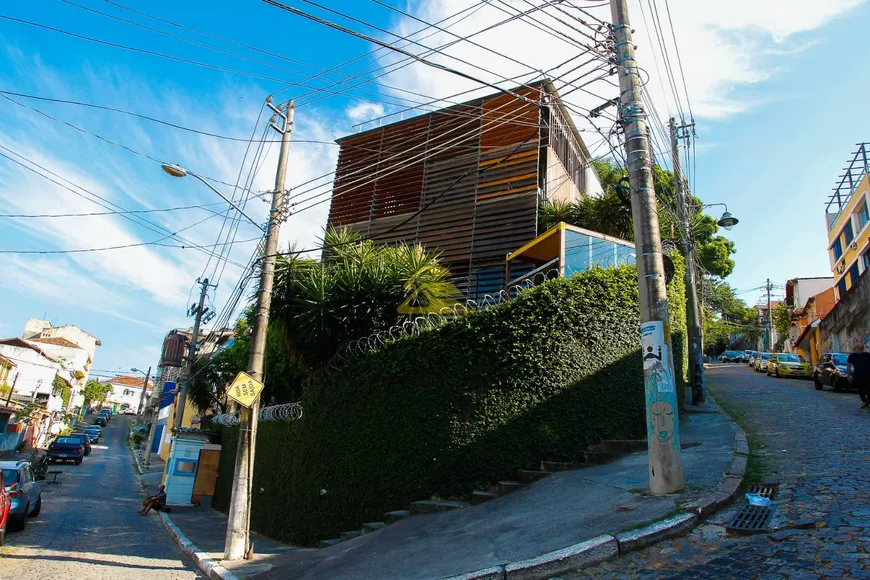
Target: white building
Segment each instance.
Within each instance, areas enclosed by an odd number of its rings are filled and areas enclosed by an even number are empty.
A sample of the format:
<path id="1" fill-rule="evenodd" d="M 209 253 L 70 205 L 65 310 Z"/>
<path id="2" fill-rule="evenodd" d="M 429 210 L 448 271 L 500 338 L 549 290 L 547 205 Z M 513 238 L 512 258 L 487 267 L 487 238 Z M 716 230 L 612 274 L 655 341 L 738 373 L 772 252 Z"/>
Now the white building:
<path id="1" fill-rule="evenodd" d="M 53 395 L 55 378 L 59 376 L 72 385 L 73 375 L 58 362 L 36 345 L 18 338 L 0 340 L 0 355 L 16 364 L 15 370 L 9 383 L 14 385 L 13 399 L 19 401 L 37 401 L 45 405 L 48 411 L 60 410 L 63 406 L 62 396 Z"/>
<path id="2" fill-rule="evenodd" d="M 131 408 L 138 415 L 140 408 L 140 402 L 143 402 L 142 396 L 144 377 L 126 376 L 118 376 L 105 381 L 101 381 L 102 384 L 111 386 L 111 391 L 109 391 L 103 404 L 103 408 L 110 408 L 116 413 L 121 413 Z M 146 393 L 143 401 L 147 402 L 152 390 L 153 386 L 150 381 Z"/>

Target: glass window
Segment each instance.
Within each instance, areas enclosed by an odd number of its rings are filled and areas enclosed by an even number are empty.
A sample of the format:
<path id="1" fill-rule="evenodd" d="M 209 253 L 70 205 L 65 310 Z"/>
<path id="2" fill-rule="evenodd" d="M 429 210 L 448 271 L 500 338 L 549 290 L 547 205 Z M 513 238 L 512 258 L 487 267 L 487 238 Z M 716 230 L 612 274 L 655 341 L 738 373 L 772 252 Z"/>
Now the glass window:
<path id="1" fill-rule="evenodd" d="M 858 231 L 861 231 L 868 222 L 870 222 L 870 211 L 869 213 L 866 201 L 861 203 L 855 213 L 856 220 L 858 225 Z"/>
<path id="2" fill-rule="evenodd" d="M 836 365 L 846 365 L 848 356 L 847 354 L 835 354 L 837 355 L 833 355 L 833 363 Z"/>
<path id="3" fill-rule="evenodd" d="M 844 299 L 847 292 L 845 276 L 837 283 L 837 288 L 840 300 Z"/>
<path id="4" fill-rule="evenodd" d="M 834 260 L 837 261 L 842 257 L 843 252 L 842 248 L 842 244 L 839 236 L 832 246 L 834 256 Z"/>
<path id="5" fill-rule="evenodd" d="M 860 275 L 859 270 L 858 264 L 857 262 L 851 266 L 849 270 L 849 273 L 851 281 L 851 286 L 855 286 L 857 284 L 859 276 Z"/>
<path id="6" fill-rule="evenodd" d="M 14 469 L 3 469 L 2 474 L 5 487 L 8 487 L 12 484 L 18 482 L 18 471 Z"/>
<path id="7" fill-rule="evenodd" d="M 868 250 L 862 255 L 861 260 L 863 267 L 864 271 L 866 271 L 869 267 L 870 269 L 870 250 Z"/>
<path id="8" fill-rule="evenodd" d="M 779 354 L 777 358 L 779 362 L 793 363 L 804 362 L 803 358 L 798 355 L 794 354 L 790 354 L 786 353 L 787 354 Z"/>
<path id="9" fill-rule="evenodd" d="M 851 243 L 854 239 L 854 234 L 851 221 L 847 221 L 843 231 L 844 240 L 847 245 Z"/>
<path id="10" fill-rule="evenodd" d="M 175 475 L 193 476 L 196 474 L 197 466 L 197 461 L 177 459 L 175 466 Z"/>

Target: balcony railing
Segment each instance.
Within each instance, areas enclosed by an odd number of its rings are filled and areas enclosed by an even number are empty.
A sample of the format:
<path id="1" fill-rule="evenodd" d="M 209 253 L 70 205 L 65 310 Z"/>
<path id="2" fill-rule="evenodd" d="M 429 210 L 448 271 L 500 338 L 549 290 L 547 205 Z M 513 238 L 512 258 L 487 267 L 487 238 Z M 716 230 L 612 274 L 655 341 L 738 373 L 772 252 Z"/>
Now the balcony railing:
<path id="1" fill-rule="evenodd" d="M 870 172 L 870 152 L 868 148 L 870 143 L 866 142 L 857 144 L 858 148 L 847 167 L 843 169 L 845 173 L 839 177 L 839 181 L 833 189 L 834 193 L 830 196 L 826 208 L 826 213 L 834 216 L 828 220 L 830 230 L 836 224 L 843 209 L 849 202 L 857 187 L 865 176 Z"/>

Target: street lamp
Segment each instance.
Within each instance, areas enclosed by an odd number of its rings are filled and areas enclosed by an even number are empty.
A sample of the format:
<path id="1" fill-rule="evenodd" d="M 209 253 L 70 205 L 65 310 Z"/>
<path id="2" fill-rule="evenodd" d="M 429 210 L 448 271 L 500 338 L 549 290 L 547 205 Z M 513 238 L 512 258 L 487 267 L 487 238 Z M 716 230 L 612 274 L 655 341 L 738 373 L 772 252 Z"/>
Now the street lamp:
<path id="1" fill-rule="evenodd" d="M 250 217 L 231 200 L 214 187 L 205 179 L 201 176 L 175 164 L 161 164 L 161 168 L 167 175 L 178 178 L 182 178 L 189 175 L 194 177 L 203 183 L 255 226 L 262 231 L 265 231 L 265 227 L 254 220 Z"/>
<path id="2" fill-rule="evenodd" d="M 733 227 L 739 223 L 739 220 L 735 217 L 729 212 L 726 204 L 722 203 L 716 203 L 702 206 L 705 208 L 716 206 L 725 206 L 725 211 L 721 217 L 716 223 L 727 230 L 731 230 Z"/>

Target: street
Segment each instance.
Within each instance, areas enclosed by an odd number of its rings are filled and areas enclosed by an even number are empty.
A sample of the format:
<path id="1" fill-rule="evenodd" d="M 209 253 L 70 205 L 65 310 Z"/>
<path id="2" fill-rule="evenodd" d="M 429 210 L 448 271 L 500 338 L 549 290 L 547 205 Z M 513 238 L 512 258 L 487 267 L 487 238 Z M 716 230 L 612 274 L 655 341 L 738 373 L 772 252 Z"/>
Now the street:
<path id="1" fill-rule="evenodd" d="M 141 488 L 135 475 L 130 452 L 125 443 L 125 436 L 132 424 L 132 417 L 116 416 L 109 423 L 99 443 L 94 445 L 92 452 L 79 467 L 71 464 L 52 465 L 49 469 L 64 471 L 57 479 L 62 485 L 52 485 L 43 481 L 43 507 L 40 515 L 29 520 L 24 531 L 8 533 L 5 547 L 0 548 L 0 578 L 72 578 L 83 580 L 125 577 L 160 580 L 191 579 L 201 577 L 177 548 L 155 512 L 144 518 L 135 511 L 141 507 Z"/>
<path id="2" fill-rule="evenodd" d="M 773 524 L 786 527 L 773 533 L 744 537 L 728 537 L 723 529 L 736 509 L 732 507 L 714 515 L 686 537 L 662 543 L 588 570 L 575 577 L 616 578 L 790 578 L 870 578 L 870 505 L 867 501 L 867 486 L 870 479 L 870 412 L 861 408 L 857 394 L 815 390 L 810 380 L 779 379 L 752 371 L 746 364 L 718 365 L 707 372 L 710 388 L 717 400 L 746 430 L 751 443 L 756 443 L 747 477 L 781 484 L 774 500 L 778 505 Z M 815 524 L 812 529 L 798 529 L 794 524 L 805 525 Z"/>

